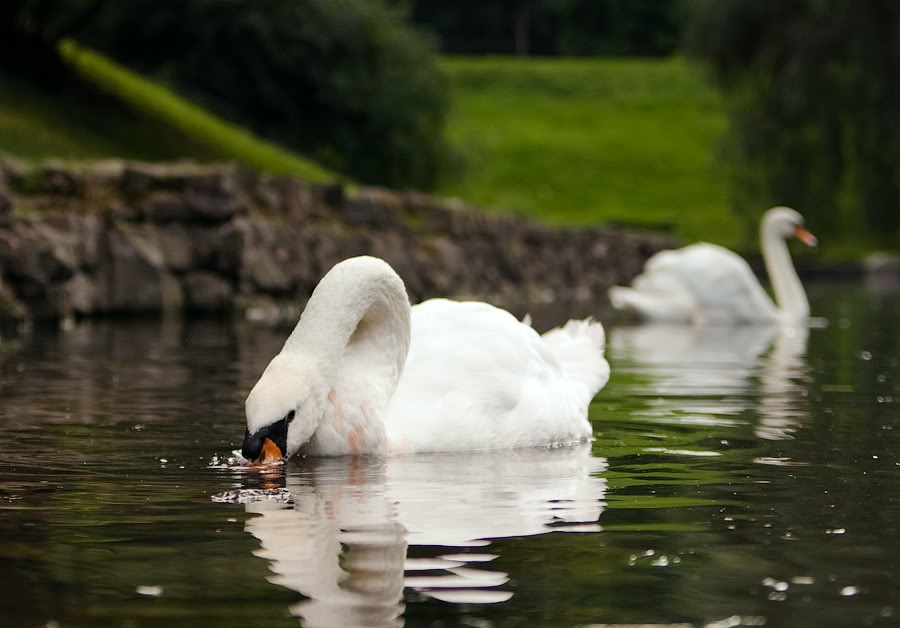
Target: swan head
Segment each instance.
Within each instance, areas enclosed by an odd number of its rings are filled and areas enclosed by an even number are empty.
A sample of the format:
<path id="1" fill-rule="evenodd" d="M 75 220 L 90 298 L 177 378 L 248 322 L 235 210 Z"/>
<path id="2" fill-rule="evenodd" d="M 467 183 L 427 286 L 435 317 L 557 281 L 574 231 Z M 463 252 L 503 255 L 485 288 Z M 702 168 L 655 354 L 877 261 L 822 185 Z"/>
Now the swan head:
<path id="1" fill-rule="evenodd" d="M 322 375 L 298 355 L 283 352 L 275 356 L 247 397 L 245 404 L 247 427 L 241 453 L 247 459 L 256 462 L 289 458 L 312 437 L 325 411 L 327 403 L 326 387 Z"/>
<path id="2" fill-rule="evenodd" d="M 775 207 L 767 211 L 763 219 L 762 228 L 765 233 L 769 233 L 783 239 L 796 238 L 811 248 L 817 246 L 817 238 L 806 228 L 803 216 L 795 210 L 787 207 Z"/>

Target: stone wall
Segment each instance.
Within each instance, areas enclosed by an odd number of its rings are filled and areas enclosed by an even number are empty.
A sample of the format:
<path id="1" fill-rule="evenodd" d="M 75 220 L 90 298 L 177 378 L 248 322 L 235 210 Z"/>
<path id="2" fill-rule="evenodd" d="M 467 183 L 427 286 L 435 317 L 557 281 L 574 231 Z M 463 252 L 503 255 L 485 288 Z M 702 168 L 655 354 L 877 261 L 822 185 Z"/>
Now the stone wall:
<path id="1" fill-rule="evenodd" d="M 0 317 L 49 319 L 108 314 L 241 311 L 252 317 L 271 317 L 291 305 L 292 317 L 325 272 L 338 260 L 363 253 L 386 259 L 404 279 L 413 302 L 431 296 L 479 297 L 501 303 L 546 301 L 550 299 L 601 299 L 610 284 L 631 280 L 651 253 L 674 243 L 662 235 L 621 229 L 553 230 L 519 218 L 488 214 L 416 193 L 397 193 L 383 189 L 312 185 L 296 178 L 262 175 L 235 165 L 202 166 L 186 163 L 159 165 L 113 161 L 74 166 L 50 162 L 32 168 L 9 158 L 0 158 Z"/>

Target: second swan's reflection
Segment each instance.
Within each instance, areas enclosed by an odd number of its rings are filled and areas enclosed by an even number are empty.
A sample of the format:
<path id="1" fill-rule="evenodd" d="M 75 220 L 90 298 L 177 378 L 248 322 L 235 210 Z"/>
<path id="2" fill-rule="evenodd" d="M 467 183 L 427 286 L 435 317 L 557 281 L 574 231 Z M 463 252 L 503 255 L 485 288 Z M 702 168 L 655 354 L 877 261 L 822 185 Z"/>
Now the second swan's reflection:
<path id="1" fill-rule="evenodd" d="M 245 505 L 248 512 L 256 514 L 246 522 L 246 530 L 261 541 L 257 555 L 271 562 L 272 582 L 300 593 L 306 598 L 289 609 L 309 627 L 402 626 L 404 586 L 424 595 L 455 603 L 489 603 L 507 600 L 514 594 L 504 587 L 509 577 L 484 565 L 497 557 L 486 549 L 491 539 L 526 536 L 558 531 L 597 531 L 607 483 L 596 474 L 605 469 L 605 461 L 591 456 L 589 443 L 571 448 L 518 450 L 497 453 L 422 455 L 389 458 L 353 457 L 302 461 L 287 468 L 285 479 L 291 502 L 259 501 Z M 408 546 L 430 546 L 417 557 L 407 557 Z"/>
<path id="2" fill-rule="evenodd" d="M 674 415 L 685 421 L 713 421 L 726 424 L 733 417 L 752 410 L 759 416 L 753 432 L 759 438 L 767 440 L 789 439 L 806 417 L 805 381 L 809 371 L 805 357 L 809 329 L 805 326 L 723 326 L 697 327 L 650 325 L 637 327 L 624 327 L 611 330 L 610 354 L 623 362 L 615 364 L 618 373 L 637 372 L 643 379 L 634 388 L 633 393 L 646 396 L 649 390 L 659 399 L 641 414 L 651 420 L 666 420 Z"/>

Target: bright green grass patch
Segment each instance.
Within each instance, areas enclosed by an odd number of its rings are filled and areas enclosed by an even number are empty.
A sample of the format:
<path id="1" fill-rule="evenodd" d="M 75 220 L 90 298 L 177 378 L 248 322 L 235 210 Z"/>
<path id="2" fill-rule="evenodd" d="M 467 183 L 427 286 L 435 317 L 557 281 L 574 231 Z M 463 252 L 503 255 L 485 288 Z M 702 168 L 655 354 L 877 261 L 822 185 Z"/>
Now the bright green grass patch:
<path id="1" fill-rule="evenodd" d="M 508 58 L 446 58 L 442 64 L 452 83 L 454 103 L 448 127 L 450 138 L 465 156 L 467 167 L 461 179 L 446 186 L 440 193 L 462 197 L 472 204 L 516 211 L 557 224 L 599 224 L 614 220 L 653 226 L 672 224 L 677 234 L 689 241 L 703 239 L 733 247 L 741 242 L 740 225 L 728 208 L 725 174 L 717 166 L 714 151 L 727 123 L 718 94 L 683 60 L 609 60 L 605 59 L 523 60 Z"/>
<path id="2" fill-rule="evenodd" d="M 207 146 L 218 158 L 238 160 L 261 171 L 293 174 L 311 181 L 334 181 L 336 175 L 295 153 L 259 138 L 236 125 L 229 123 L 190 103 L 161 86 L 72 41 L 64 41 L 60 47 L 60 52 L 82 77 L 95 84 L 99 89 L 116 97 L 137 111 L 168 125 L 190 138 Z"/>

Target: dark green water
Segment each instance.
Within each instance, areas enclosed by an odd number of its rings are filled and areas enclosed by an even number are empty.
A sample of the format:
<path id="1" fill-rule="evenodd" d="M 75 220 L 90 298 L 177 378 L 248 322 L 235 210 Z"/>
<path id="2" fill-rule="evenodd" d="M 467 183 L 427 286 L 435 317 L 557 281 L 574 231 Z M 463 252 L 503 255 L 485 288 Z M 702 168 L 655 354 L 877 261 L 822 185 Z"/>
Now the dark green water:
<path id="1" fill-rule="evenodd" d="M 745 329 L 702 334 L 683 329 L 609 329 L 613 379 L 591 407 L 597 440 L 588 448 L 479 455 L 295 461 L 268 476 L 229 467 L 223 461 L 241 441 L 243 396 L 282 342 L 286 332 L 203 323 L 87 323 L 68 333 L 40 330 L 19 344 L 0 344 L 0 626 L 339 626 L 568 626 L 601 625 L 823 627 L 900 626 L 900 294 L 843 286 L 811 286 L 812 311 L 824 319 L 802 334 Z"/>

